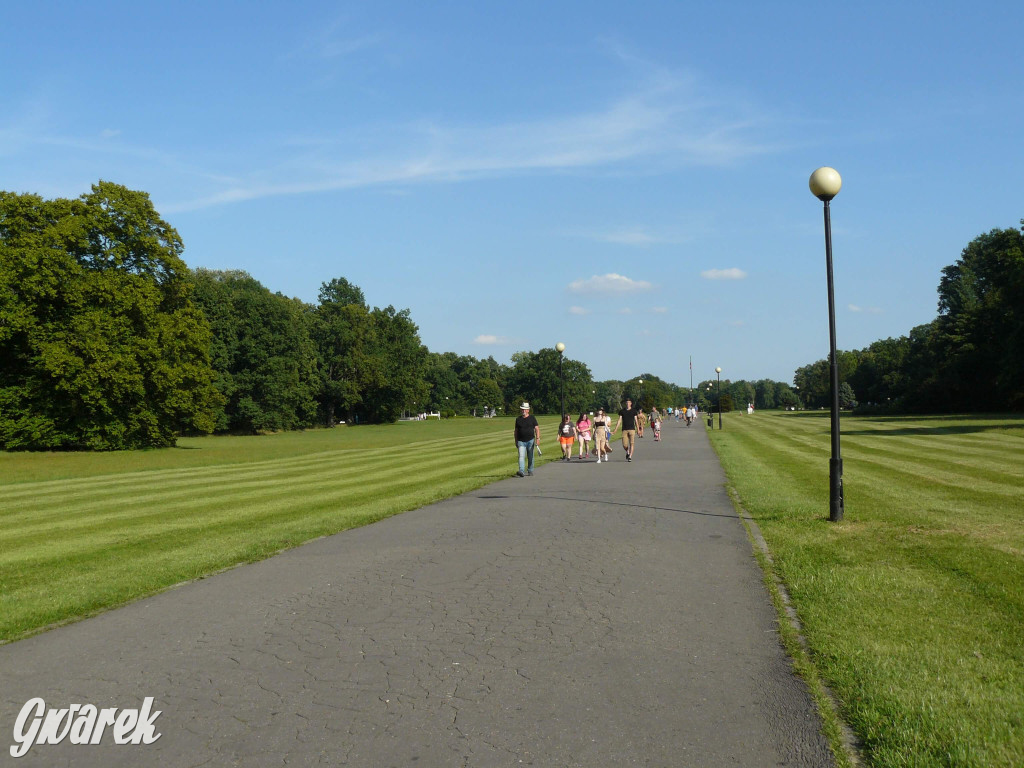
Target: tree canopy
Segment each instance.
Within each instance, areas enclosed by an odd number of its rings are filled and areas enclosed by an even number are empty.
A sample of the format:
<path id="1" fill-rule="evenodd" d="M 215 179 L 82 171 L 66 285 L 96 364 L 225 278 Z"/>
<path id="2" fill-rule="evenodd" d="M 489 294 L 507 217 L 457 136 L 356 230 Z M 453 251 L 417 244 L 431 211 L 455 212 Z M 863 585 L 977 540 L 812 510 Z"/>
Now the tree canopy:
<path id="1" fill-rule="evenodd" d="M 147 194 L 102 181 L 78 199 L 45 200 L 36 195 L 0 192 L 0 399 L 0 447 L 7 449 L 89 448 L 102 450 L 171 445 L 179 431 L 211 432 L 219 400 L 209 359 L 211 336 L 206 318 L 193 301 L 190 272 L 180 257 L 183 247 L 179 234 L 158 216 Z"/>

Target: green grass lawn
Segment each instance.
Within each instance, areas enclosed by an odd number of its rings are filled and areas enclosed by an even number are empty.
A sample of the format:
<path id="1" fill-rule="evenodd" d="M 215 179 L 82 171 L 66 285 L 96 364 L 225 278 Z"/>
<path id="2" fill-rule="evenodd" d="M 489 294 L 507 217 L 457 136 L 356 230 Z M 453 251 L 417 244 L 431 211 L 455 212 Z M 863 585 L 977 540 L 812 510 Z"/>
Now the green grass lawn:
<path id="1" fill-rule="evenodd" d="M 1024 436 L 1024 418 L 850 418 L 843 419 L 846 520 L 828 523 L 829 414 L 726 414 L 725 429 L 712 436 L 737 498 L 756 520 L 773 553 L 773 568 L 786 585 L 802 623 L 815 668 L 840 699 L 842 715 L 853 727 L 872 766 L 1024 766 Z M 184 438 L 176 449 L 100 454 L 0 454 L 0 642 L 20 638 L 53 624 L 74 620 L 234 565 L 263 558 L 301 542 L 366 523 L 508 477 L 516 470 L 511 420 L 460 419 L 243 437 Z M 548 462 L 558 456 L 554 418 L 542 419 Z"/>
<path id="2" fill-rule="evenodd" d="M 210 437 L 180 440 L 177 449 L 103 453 L 0 453 L 0 643 L 20 638 L 52 625 L 78 619 L 240 563 L 255 561 L 308 540 L 378 520 L 509 477 L 517 468 L 512 419 L 460 419 L 294 432 L 256 437 Z M 557 418 L 540 419 L 546 455 L 537 464 L 553 459 L 558 452 L 554 434 Z"/>
<path id="3" fill-rule="evenodd" d="M 784 582 L 799 616 L 815 667 L 840 700 L 841 715 L 854 729 L 871 766 L 1024 766 L 1024 418 L 842 418 L 845 520 L 829 523 L 829 413 L 788 413 L 726 414 L 724 429 L 711 437 L 739 502 L 756 521 L 772 552 L 776 575 Z"/>

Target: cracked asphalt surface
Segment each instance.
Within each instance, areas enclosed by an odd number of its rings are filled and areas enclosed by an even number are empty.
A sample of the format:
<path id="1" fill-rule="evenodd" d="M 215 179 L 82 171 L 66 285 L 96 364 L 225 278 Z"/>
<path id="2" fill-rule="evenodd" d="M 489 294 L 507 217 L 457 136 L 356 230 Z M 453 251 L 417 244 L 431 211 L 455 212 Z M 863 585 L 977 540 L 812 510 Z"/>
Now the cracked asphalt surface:
<path id="1" fill-rule="evenodd" d="M 647 766 L 833 766 L 817 712 L 779 644 L 775 617 L 746 533 L 724 490 L 724 476 L 701 423 L 689 428 L 671 423 L 659 444 L 645 436 L 628 465 L 618 442 L 611 462 L 557 462 L 541 467 L 531 479 L 511 477 L 461 496 L 299 547 L 258 564 L 240 567 L 78 623 L 0 648 L 0 766 L 361 766 L 370 767 Z M 9 755 L 15 720 L 28 699 L 42 696 L 50 708 L 89 703 L 99 707 L 139 708 L 146 696 L 154 696 L 159 740 L 149 745 L 115 745 L 109 733 L 99 745 L 38 745 L 17 761 Z M 510 444 L 509 474 L 517 468 Z"/>

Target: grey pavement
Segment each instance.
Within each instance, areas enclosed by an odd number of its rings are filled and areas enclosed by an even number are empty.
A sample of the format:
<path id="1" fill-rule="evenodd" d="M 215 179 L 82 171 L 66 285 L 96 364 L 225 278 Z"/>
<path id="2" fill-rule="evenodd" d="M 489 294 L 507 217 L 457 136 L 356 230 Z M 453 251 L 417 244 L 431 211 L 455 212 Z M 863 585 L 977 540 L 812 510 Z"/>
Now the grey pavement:
<path id="1" fill-rule="evenodd" d="M 660 443 L 640 439 L 634 463 L 626 463 L 618 442 L 611 462 L 556 462 L 539 468 L 534 477 L 505 479 L 471 493 L 302 546 L 258 564 L 240 567 L 93 618 L 0 648 L 0 766 L 337 766 L 394 767 L 625 766 L 833 766 L 814 705 L 780 647 L 774 615 L 748 537 L 724 490 L 724 477 L 701 422 L 690 428 L 672 422 Z M 154 696 L 159 739 L 151 744 L 115 745 L 109 732 L 98 745 L 36 745 L 21 759 L 10 758 L 16 717 L 33 696 L 56 708 L 77 704 L 135 709 Z M 509 446 L 509 473 L 515 472 L 515 451 Z"/>

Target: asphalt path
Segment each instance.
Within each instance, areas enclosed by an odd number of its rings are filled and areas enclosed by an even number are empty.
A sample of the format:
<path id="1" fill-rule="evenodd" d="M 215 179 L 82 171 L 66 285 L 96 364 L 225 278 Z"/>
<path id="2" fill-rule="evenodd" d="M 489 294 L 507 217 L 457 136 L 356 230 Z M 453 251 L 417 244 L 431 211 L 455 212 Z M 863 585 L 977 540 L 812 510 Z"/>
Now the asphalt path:
<path id="1" fill-rule="evenodd" d="M 671 422 L 657 443 L 649 431 L 628 464 L 617 441 L 611 462 L 555 462 L 520 480 L 510 434 L 508 478 L 467 494 L 297 548 L 257 564 L 240 567 L 84 621 L 0 648 L 0 766 L 356 766 L 370 768 L 678 766 L 833 766 L 818 714 L 780 645 L 775 618 L 744 528 L 724 490 L 724 477 L 701 422 L 690 428 Z M 41 744 L 15 760 L 17 720 L 26 703 L 38 696 L 53 710 L 77 705 L 136 710 L 153 697 L 152 744 L 115 744 L 110 726 L 97 745 Z"/>

